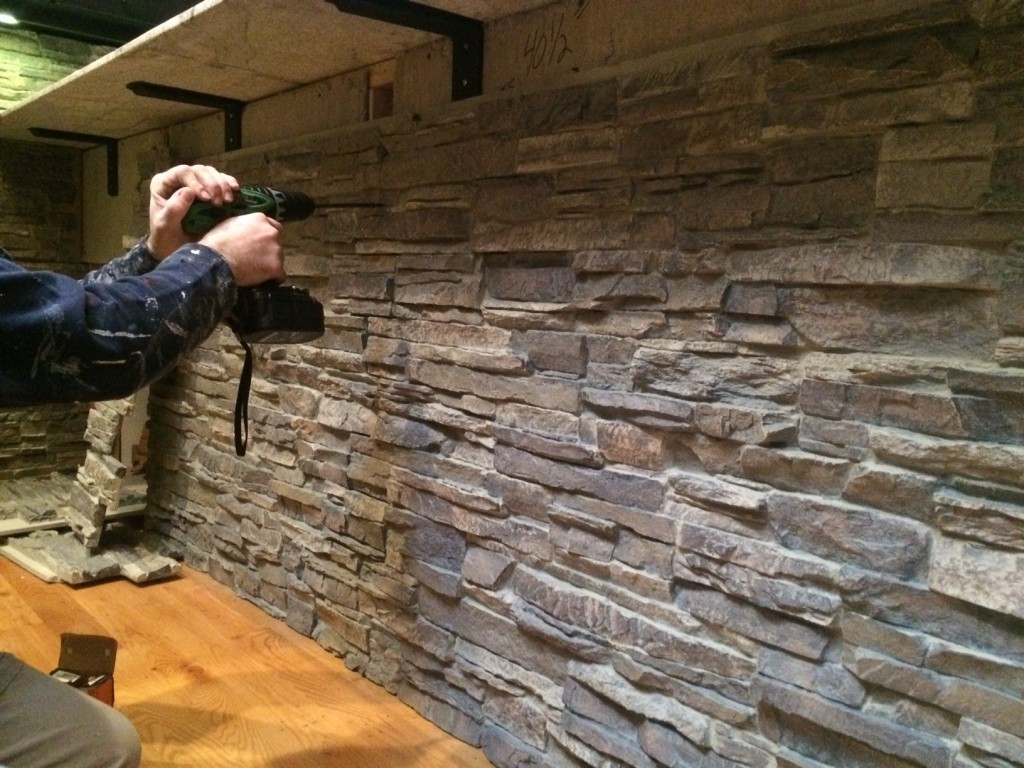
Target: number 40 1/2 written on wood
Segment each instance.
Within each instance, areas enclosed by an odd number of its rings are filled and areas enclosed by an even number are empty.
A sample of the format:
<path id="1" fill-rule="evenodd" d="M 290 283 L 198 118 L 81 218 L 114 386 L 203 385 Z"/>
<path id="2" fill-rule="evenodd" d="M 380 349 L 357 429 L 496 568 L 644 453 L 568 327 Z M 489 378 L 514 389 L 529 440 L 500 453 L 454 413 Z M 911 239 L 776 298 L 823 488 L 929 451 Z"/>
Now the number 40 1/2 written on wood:
<path id="1" fill-rule="evenodd" d="M 534 29 L 527 35 L 523 50 L 523 56 L 527 63 L 527 71 L 534 71 L 561 62 L 568 54 L 572 53 L 567 36 L 563 29 L 566 15 L 563 13 L 551 19 L 550 23 Z"/>

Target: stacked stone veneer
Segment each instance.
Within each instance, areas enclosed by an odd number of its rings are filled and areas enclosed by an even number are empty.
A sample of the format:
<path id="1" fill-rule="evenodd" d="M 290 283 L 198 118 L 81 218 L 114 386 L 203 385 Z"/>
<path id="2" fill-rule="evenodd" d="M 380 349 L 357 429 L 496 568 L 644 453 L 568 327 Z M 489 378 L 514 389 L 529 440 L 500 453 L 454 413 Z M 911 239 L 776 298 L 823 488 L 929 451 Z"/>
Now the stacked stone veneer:
<path id="1" fill-rule="evenodd" d="M 73 148 L 0 141 L 0 244 L 26 267 L 52 269 L 74 275 L 81 274 L 80 152 Z M 0 410 L 0 479 L 73 471 L 83 458 L 86 408 L 46 407 L 30 409 Z M 0 28 L 0 111 L 8 109 L 111 49 L 63 40 L 14 29 Z"/>
<path id="2" fill-rule="evenodd" d="M 1018 3 L 934 3 L 924 11 L 716 52 L 693 50 L 566 87 L 457 104 L 433 119 L 392 120 L 213 159 L 241 178 L 307 190 L 322 204 L 313 220 L 288 226 L 291 276 L 326 303 L 329 329 L 315 344 L 258 348 L 248 456 L 233 452 L 231 416 L 242 357 L 229 333 L 217 335 L 153 393 L 150 515 L 188 560 L 319 643 L 502 766 L 1024 766 L 1024 251 L 1013 242 L 1024 233 L 1024 20 Z"/>
<path id="3" fill-rule="evenodd" d="M 81 275 L 81 229 L 79 195 L 80 160 L 76 149 L 0 140 L 0 243 L 23 267 L 35 269 L 49 269 L 73 275 Z M 85 449 L 83 435 L 86 425 L 86 407 L 47 406 L 36 408 L 0 409 L 0 482 L 9 477 L 47 475 L 54 471 L 73 472 L 82 459 Z M 2 368 L 2 348 L 0 344 L 0 372 Z"/>

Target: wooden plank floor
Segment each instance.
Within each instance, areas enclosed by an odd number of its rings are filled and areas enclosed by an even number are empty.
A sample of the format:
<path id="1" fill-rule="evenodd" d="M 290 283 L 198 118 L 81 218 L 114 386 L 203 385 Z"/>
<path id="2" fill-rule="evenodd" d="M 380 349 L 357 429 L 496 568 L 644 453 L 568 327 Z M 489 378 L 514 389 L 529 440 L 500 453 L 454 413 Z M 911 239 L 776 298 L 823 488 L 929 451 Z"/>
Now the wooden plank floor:
<path id="1" fill-rule="evenodd" d="M 0 647 L 47 673 L 56 665 L 61 632 L 108 634 L 119 641 L 116 675 L 116 706 L 134 722 L 143 740 L 143 768 L 189 767 L 356 768 L 479 768 L 490 765 L 481 752 L 451 737 L 381 688 L 346 669 L 340 660 L 203 574 L 186 568 L 180 578 L 141 586 L 121 579 L 77 588 L 43 582 L 0 557 Z"/>

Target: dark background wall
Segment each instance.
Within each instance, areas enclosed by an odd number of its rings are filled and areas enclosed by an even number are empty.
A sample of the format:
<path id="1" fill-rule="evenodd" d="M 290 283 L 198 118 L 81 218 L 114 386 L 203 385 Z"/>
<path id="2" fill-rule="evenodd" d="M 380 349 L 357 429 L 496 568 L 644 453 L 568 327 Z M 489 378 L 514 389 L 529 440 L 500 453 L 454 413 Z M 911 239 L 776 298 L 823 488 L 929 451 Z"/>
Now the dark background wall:
<path id="1" fill-rule="evenodd" d="M 328 333 L 315 344 L 258 349 L 248 456 L 234 456 L 231 421 L 241 356 L 230 334 L 220 332 L 151 395 L 150 518 L 182 556 L 328 649 L 503 766 L 1024 766 L 1024 535 L 1024 254 L 1019 245 L 1024 174 L 1023 19 L 1017 3 L 936 3 L 867 23 L 836 24 L 817 32 L 685 51 L 572 85 L 455 105 L 434 119 L 391 119 L 208 160 L 246 179 L 305 189 L 322 205 L 314 219 L 287 228 L 290 277 L 313 291 L 328 308 Z"/>
<path id="2" fill-rule="evenodd" d="M 0 110 L 12 106 L 65 77 L 110 51 L 110 47 L 93 45 L 38 34 L 7 26 L 0 28 Z"/>

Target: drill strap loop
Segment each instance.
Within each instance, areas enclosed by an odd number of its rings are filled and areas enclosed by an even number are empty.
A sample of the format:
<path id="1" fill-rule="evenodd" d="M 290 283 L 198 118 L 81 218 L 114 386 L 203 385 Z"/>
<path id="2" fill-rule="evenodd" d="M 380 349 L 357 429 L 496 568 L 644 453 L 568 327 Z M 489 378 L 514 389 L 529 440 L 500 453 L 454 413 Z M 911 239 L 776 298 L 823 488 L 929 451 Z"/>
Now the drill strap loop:
<path id="1" fill-rule="evenodd" d="M 235 449 L 238 456 L 245 456 L 248 437 L 248 402 L 250 390 L 253 366 L 252 348 L 238 335 L 239 341 L 245 352 L 245 359 L 240 378 L 234 415 L 234 427 Z"/>

